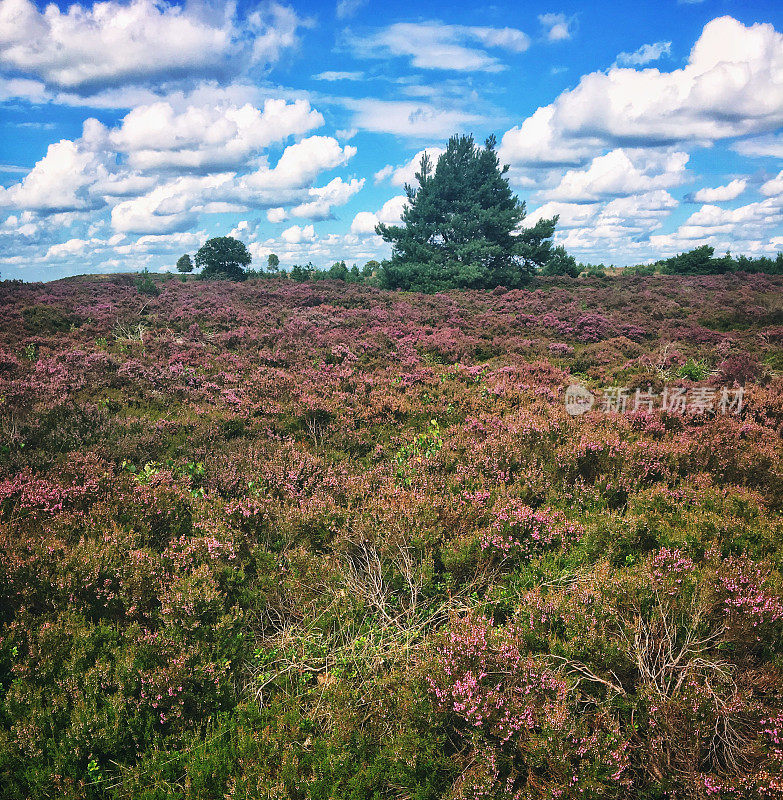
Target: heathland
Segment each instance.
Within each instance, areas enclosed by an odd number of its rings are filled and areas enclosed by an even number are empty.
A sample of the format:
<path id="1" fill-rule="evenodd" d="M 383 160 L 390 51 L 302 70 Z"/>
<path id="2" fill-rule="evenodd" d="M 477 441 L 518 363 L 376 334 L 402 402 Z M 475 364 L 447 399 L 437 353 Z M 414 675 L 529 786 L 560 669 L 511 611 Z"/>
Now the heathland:
<path id="1" fill-rule="evenodd" d="M 85 277 L 44 284 L 0 283 L 0 794 L 4 798 L 585 798 L 770 798 L 783 793 L 783 276 L 733 275 L 533 278 L 525 288 L 419 295 L 329 280 L 161 281 L 144 294 L 131 276 Z M 576 384 L 596 397 L 590 410 L 565 406 L 566 389 Z"/>

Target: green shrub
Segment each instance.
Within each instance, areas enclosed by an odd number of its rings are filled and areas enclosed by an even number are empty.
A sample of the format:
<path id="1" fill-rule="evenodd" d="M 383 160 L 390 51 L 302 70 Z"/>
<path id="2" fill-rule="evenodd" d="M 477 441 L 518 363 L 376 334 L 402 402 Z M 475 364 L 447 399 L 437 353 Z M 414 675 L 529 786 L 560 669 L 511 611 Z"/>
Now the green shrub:
<path id="1" fill-rule="evenodd" d="M 35 334 L 41 334 L 63 332 L 70 330 L 72 326 L 78 326 L 81 322 L 75 315 L 67 313 L 56 307 L 43 304 L 25 307 L 22 312 L 25 327 L 28 331 Z"/>
<path id="2" fill-rule="evenodd" d="M 153 297 L 157 297 L 160 293 L 160 289 L 157 285 L 154 279 L 147 269 L 145 268 L 136 280 L 135 283 L 136 288 L 139 293 Z"/>

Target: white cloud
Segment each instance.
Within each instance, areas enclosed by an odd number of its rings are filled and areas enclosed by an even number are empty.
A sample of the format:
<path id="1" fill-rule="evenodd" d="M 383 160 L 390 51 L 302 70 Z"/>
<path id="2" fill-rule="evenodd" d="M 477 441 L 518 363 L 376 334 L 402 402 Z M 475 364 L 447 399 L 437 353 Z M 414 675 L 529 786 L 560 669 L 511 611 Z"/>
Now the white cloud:
<path id="1" fill-rule="evenodd" d="M 711 204 L 704 205 L 690 216 L 673 234 L 661 234 L 650 238 L 651 245 L 667 252 L 687 249 L 701 243 L 710 243 L 719 250 L 730 249 L 734 252 L 750 252 L 754 250 L 770 250 L 770 232 L 778 226 L 783 212 L 783 194 L 733 209 L 722 208 Z"/>
<path id="2" fill-rule="evenodd" d="M 383 100 L 368 98 L 360 99 L 344 98 L 340 102 L 354 113 L 352 125 L 361 130 L 382 133 L 388 133 L 416 139 L 442 139 L 469 126 L 486 121 L 478 115 L 453 108 L 442 108 L 432 104 L 422 102 Z"/>
<path id="3" fill-rule="evenodd" d="M 351 226 L 350 232 L 361 235 L 369 235 L 375 233 L 375 228 L 378 223 L 378 219 L 377 215 L 371 212 L 362 211 L 356 214 Z"/>
<path id="4" fill-rule="evenodd" d="M 396 23 L 371 36 L 361 39 L 354 39 L 352 43 L 357 54 L 366 57 L 375 57 L 391 55 L 408 57 L 414 67 L 425 69 L 496 72 L 506 68 L 495 57 L 486 52 L 486 48 L 498 48 L 513 52 L 523 52 L 530 46 L 530 39 L 523 31 L 512 28 L 496 28 L 475 26 L 449 25 L 438 22 Z"/>
<path id="5" fill-rule="evenodd" d="M 770 134 L 765 136 L 755 137 L 738 142 L 732 146 L 733 150 L 741 155 L 749 157 L 769 157 L 783 159 L 783 134 Z"/>
<path id="6" fill-rule="evenodd" d="M 617 56 L 616 64 L 620 66 L 641 66 L 658 60 L 665 55 L 670 55 L 672 42 L 667 42 L 661 41 L 650 44 L 645 44 L 632 53 L 622 52 Z"/>
<path id="7" fill-rule="evenodd" d="M 297 244 L 303 242 L 308 242 L 313 241 L 316 237 L 313 225 L 308 225 L 301 227 L 297 225 L 293 225 L 282 232 L 281 239 L 288 244 Z"/>
<path id="8" fill-rule="evenodd" d="M 135 257 L 152 254 L 174 254 L 179 255 L 184 252 L 197 250 L 208 237 L 206 231 L 202 231 L 144 235 L 126 244 L 116 246 L 116 239 L 121 235 L 114 235 L 106 243 L 114 248 L 114 252 L 120 255 Z"/>
<path id="9" fill-rule="evenodd" d="M 655 154 L 634 154 L 633 161 L 626 150 L 616 149 L 595 158 L 585 170 L 570 170 L 565 173 L 557 186 L 545 194 L 549 199 L 576 202 L 591 202 L 609 198 L 627 196 L 655 189 L 674 186 L 683 182 L 689 155 L 683 152 L 675 152 L 659 156 Z"/>
<path id="10" fill-rule="evenodd" d="M 111 210 L 111 223 L 115 231 L 126 233 L 151 234 L 162 234 L 187 231 L 196 224 L 199 211 L 205 210 L 210 199 L 215 198 L 229 186 L 233 176 L 229 174 L 201 177 L 181 177 L 157 187 L 145 195 L 121 202 Z"/>
<path id="11" fill-rule="evenodd" d="M 363 236 L 374 234 L 376 225 L 380 223 L 391 225 L 400 223 L 403 210 L 407 202 L 407 196 L 401 195 L 392 198 L 385 203 L 380 210 L 374 213 L 365 211 L 357 213 L 351 225 L 351 233 Z"/>
<path id="12" fill-rule="evenodd" d="M 556 201 L 549 201 L 529 213 L 523 221 L 523 227 L 531 227 L 541 219 L 549 219 L 556 215 L 559 215 L 558 230 L 583 227 L 594 220 L 601 206 L 597 203 L 590 204 L 586 203 L 572 203 Z"/>
<path id="13" fill-rule="evenodd" d="M 127 154 L 129 167 L 142 171 L 173 169 L 177 170 L 212 171 L 241 166 L 271 144 L 309 131 L 323 124 L 323 117 L 304 99 L 289 103 L 281 99 L 268 99 L 261 110 L 248 103 L 242 106 L 190 105 L 180 111 L 164 101 L 135 108 L 123 119 L 121 125 L 108 134 L 109 142 L 116 150 Z"/>
<path id="14" fill-rule="evenodd" d="M 138 196 L 151 190 L 158 183 L 158 177 L 150 175 L 142 175 L 120 171 L 95 181 L 90 190 L 93 195 L 100 196 L 110 202 L 115 198 Z"/>
<path id="15" fill-rule="evenodd" d="M 183 78 L 223 77 L 237 73 L 251 64 L 263 65 L 277 60 L 282 49 L 295 44 L 296 30 L 302 22 L 290 8 L 274 3 L 240 20 L 234 16 L 235 4 L 225 4 L 222 16 L 206 5 L 194 3 L 182 7 L 159 0 L 142 0 L 97 2 L 89 8 L 74 4 L 62 11 L 52 3 L 41 13 L 30 0 L 0 0 L 0 66 L 41 80 L 50 86 L 82 92 L 106 86 Z"/>
<path id="16" fill-rule="evenodd" d="M 228 235 L 234 238 L 246 238 L 250 233 L 250 228 L 248 220 L 240 220 L 236 225 L 231 231 Z"/>
<path id="17" fill-rule="evenodd" d="M 360 71 L 324 71 L 313 76 L 314 80 L 319 80 L 331 82 L 338 81 L 356 81 L 360 80 L 364 77 L 364 73 Z"/>
<path id="18" fill-rule="evenodd" d="M 249 36 L 252 42 L 251 65 L 269 65 L 278 61 L 283 51 L 297 45 L 297 27 L 313 27 L 314 20 L 300 18 L 292 8 L 276 2 L 271 2 L 254 10 L 243 23 L 237 19 L 235 28 L 239 28 L 239 37 Z M 233 8 L 233 4 L 226 4 L 226 8 Z"/>
<path id="19" fill-rule="evenodd" d="M 269 222 L 274 223 L 278 223 L 284 221 L 287 217 L 287 213 L 284 207 L 277 207 L 276 208 L 272 208 L 267 211 L 267 218 Z"/>
<path id="20" fill-rule="evenodd" d="M 80 140 L 63 140 L 50 146 L 45 155 L 19 183 L 0 189 L 0 206 L 32 211 L 49 216 L 67 212 L 84 212 L 111 205 L 111 224 L 115 231 L 140 234 L 167 234 L 189 230 L 201 214 L 227 213 L 255 208 L 282 208 L 287 204 L 296 205 L 296 215 L 314 218 L 328 218 L 333 206 L 343 204 L 363 186 L 363 180 L 335 178 L 323 188 L 312 185 L 320 173 L 346 163 L 356 152 L 355 146 L 342 147 L 333 137 L 311 136 L 288 146 L 272 168 L 263 147 L 323 120 L 306 102 L 269 101 L 262 112 L 251 106 L 218 110 L 187 108 L 180 114 L 165 103 L 130 113 L 116 129 L 108 129 L 95 119 L 86 120 Z M 220 166 L 245 166 L 255 161 L 258 168 L 247 174 L 238 173 L 236 168 L 217 171 Z M 173 175 L 162 177 L 164 164 Z M 190 169 L 198 165 L 204 170 Z"/>
<path id="21" fill-rule="evenodd" d="M 376 184 L 381 182 L 389 178 L 395 171 L 395 167 L 392 165 L 387 165 L 374 173 L 374 181 Z"/>
<path id="22" fill-rule="evenodd" d="M 387 165 L 375 173 L 374 177 L 376 184 L 389 178 L 392 185 L 401 187 L 407 184 L 416 185 L 415 175 L 419 170 L 421 160 L 426 151 L 434 167 L 440 155 L 444 152 L 444 148 L 434 147 L 430 147 L 425 150 L 421 150 L 408 162 L 400 166 Z"/>
<path id="23" fill-rule="evenodd" d="M 353 179 L 348 182 L 343 181 L 342 177 L 336 177 L 324 187 L 311 187 L 308 193 L 313 199 L 294 207 L 291 211 L 292 216 L 318 220 L 329 219 L 332 215 L 332 207 L 337 206 L 342 206 L 363 187 L 365 179 Z"/>
<path id="24" fill-rule="evenodd" d="M 250 189 L 268 192 L 275 189 L 299 189 L 304 188 L 315 179 L 320 172 L 345 164 L 358 151 L 355 147 L 348 145 L 341 147 L 335 138 L 321 136 L 311 136 L 287 147 L 274 168 L 262 167 L 244 178 L 241 185 Z"/>
<path id="25" fill-rule="evenodd" d="M 35 80 L 20 78 L 8 78 L 0 77 L 0 101 L 23 98 L 27 99 L 31 102 L 43 102 L 49 97 L 46 88 L 42 82 Z"/>
<path id="26" fill-rule="evenodd" d="M 627 197 L 617 198 L 607 203 L 601 211 L 598 218 L 599 223 L 621 225 L 627 228 L 634 228 L 640 231 L 654 229 L 660 227 L 661 220 L 666 217 L 677 207 L 678 203 L 670 193 L 662 189 L 659 189 Z"/>
<path id="27" fill-rule="evenodd" d="M 515 126 L 503 135 L 499 152 L 500 161 L 515 166 L 519 165 L 540 167 L 578 165 L 583 163 L 598 150 L 602 149 L 602 140 L 596 136 L 589 136 L 569 138 L 562 134 L 555 104 L 539 108 L 519 126 Z"/>
<path id="28" fill-rule="evenodd" d="M 524 222 L 524 226 L 530 226 L 540 219 L 559 215 L 556 240 L 576 256 L 582 258 L 606 260 L 645 260 L 649 254 L 647 241 L 651 233 L 660 228 L 665 220 L 679 204 L 664 188 L 624 197 L 619 197 L 607 202 L 583 203 L 569 203 L 549 201 L 528 215 Z"/>
<path id="29" fill-rule="evenodd" d="M 311 261 L 319 267 L 327 267 L 336 261 L 345 260 L 348 265 L 355 263 L 361 265 L 370 259 L 380 260 L 388 257 L 389 247 L 377 237 L 370 238 L 348 233 L 343 235 L 339 234 L 315 235 L 315 239 L 290 242 L 280 237 L 249 243 L 248 248 L 255 260 L 265 262 L 269 254 L 273 252 L 279 256 L 282 268 L 288 269 L 295 263 L 303 264 Z"/>
<path id="30" fill-rule="evenodd" d="M 338 19 L 345 19 L 351 17 L 362 7 L 367 4 L 368 0 L 338 0 L 336 7 L 336 15 Z"/>
<path id="31" fill-rule="evenodd" d="M 760 188 L 760 193 L 766 196 L 783 198 L 783 169 L 775 178 L 765 182 Z"/>
<path id="32" fill-rule="evenodd" d="M 783 36 L 768 23 L 746 26 L 729 16 L 709 21 L 693 48 L 686 66 L 668 73 L 652 68 L 640 70 L 615 67 L 583 76 L 577 87 L 561 94 L 551 105 L 540 108 L 520 125 L 504 134 L 500 150 L 501 160 L 513 166 L 580 163 L 606 148 L 631 145 L 645 147 L 684 142 L 708 144 L 720 139 L 774 130 L 783 123 Z"/>
<path id="33" fill-rule="evenodd" d="M 62 140 L 49 146 L 46 154 L 20 182 L 6 189 L 0 188 L 0 206 L 8 206 L 48 213 L 94 209 L 104 205 L 104 200 L 91 191 L 96 181 L 107 178 L 106 164 L 94 153 L 83 149 L 71 140 Z"/>
<path id="34" fill-rule="evenodd" d="M 733 200 L 745 191 L 747 185 L 747 181 L 743 179 L 734 179 L 728 184 L 712 188 L 703 188 L 699 190 L 692 196 L 696 202 L 707 203 L 723 202 Z"/>
<path id="35" fill-rule="evenodd" d="M 97 244 L 101 244 L 100 240 L 96 239 L 86 240 L 77 238 L 73 238 L 62 243 L 50 246 L 48 249 L 44 258 L 47 260 L 61 259 L 83 254 L 89 248 L 94 249 Z"/>
<path id="36" fill-rule="evenodd" d="M 544 29 L 546 39 L 551 42 L 564 41 L 572 38 L 575 21 L 575 17 L 567 18 L 565 14 L 559 13 L 546 13 L 538 16 L 539 22 Z"/>

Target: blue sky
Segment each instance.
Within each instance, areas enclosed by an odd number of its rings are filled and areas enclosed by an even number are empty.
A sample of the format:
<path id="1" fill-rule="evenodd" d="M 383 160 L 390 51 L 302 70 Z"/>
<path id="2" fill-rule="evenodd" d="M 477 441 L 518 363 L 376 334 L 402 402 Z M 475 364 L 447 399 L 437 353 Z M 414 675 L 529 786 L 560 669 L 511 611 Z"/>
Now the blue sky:
<path id="1" fill-rule="evenodd" d="M 232 235 L 245 241 L 259 266 L 274 251 L 284 267 L 309 261 L 324 267 L 339 259 L 360 264 L 389 252 L 372 230 L 377 221 L 396 222 L 403 202 L 403 187 L 423 149 L 437 156 L 452 133 L 495 134 L 513 187 L 527 204 L 527 225 L 544 216 L 560 215 L 557 239 L 580 260 L 619 264 L 639 263 L 709 243 L 719 252 L 771 254 L 783 249 L 783 5 L 735 0 L 680 2 L 427 3 L 342 0 L 326 3 L 226 3 L 119 0 L 79 6 L 0 0 L 0 274 L 40 281 L 77 273 L 171 269 L 180 254 L 194 252 L 209 236 Z"/>

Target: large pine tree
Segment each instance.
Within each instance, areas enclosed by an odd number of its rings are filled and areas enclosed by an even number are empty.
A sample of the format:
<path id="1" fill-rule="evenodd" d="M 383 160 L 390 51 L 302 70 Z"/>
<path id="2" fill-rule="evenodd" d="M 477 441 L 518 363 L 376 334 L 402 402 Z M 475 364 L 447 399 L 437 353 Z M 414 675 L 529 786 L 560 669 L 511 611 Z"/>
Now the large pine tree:
<path id="1" fill-rule="evenodd" d="M 472 136 L 453 136 L 434 169 L 427 153 L 423 156 L 416 177 L 419 187 L 405 186 L 408 201 L 402 216 L 403 226 L 378 225 L 376 231 L 386 241 L 392 243 L 392 258 L 383 265 L 382 279 L 386 287 L 428 292 L 460 288 L 490 288 L 500 285 L 511 287 L 521 286 L 548 259 L 557 218 L 542 220 L 531 228 L 520 230 L 519 226 L 526 214 L 525 205 L 512 193 L 505 175 L 509 167 L 500 167 L 494 135 L 487 139 L 484 148 L 475 145 Z"/>

